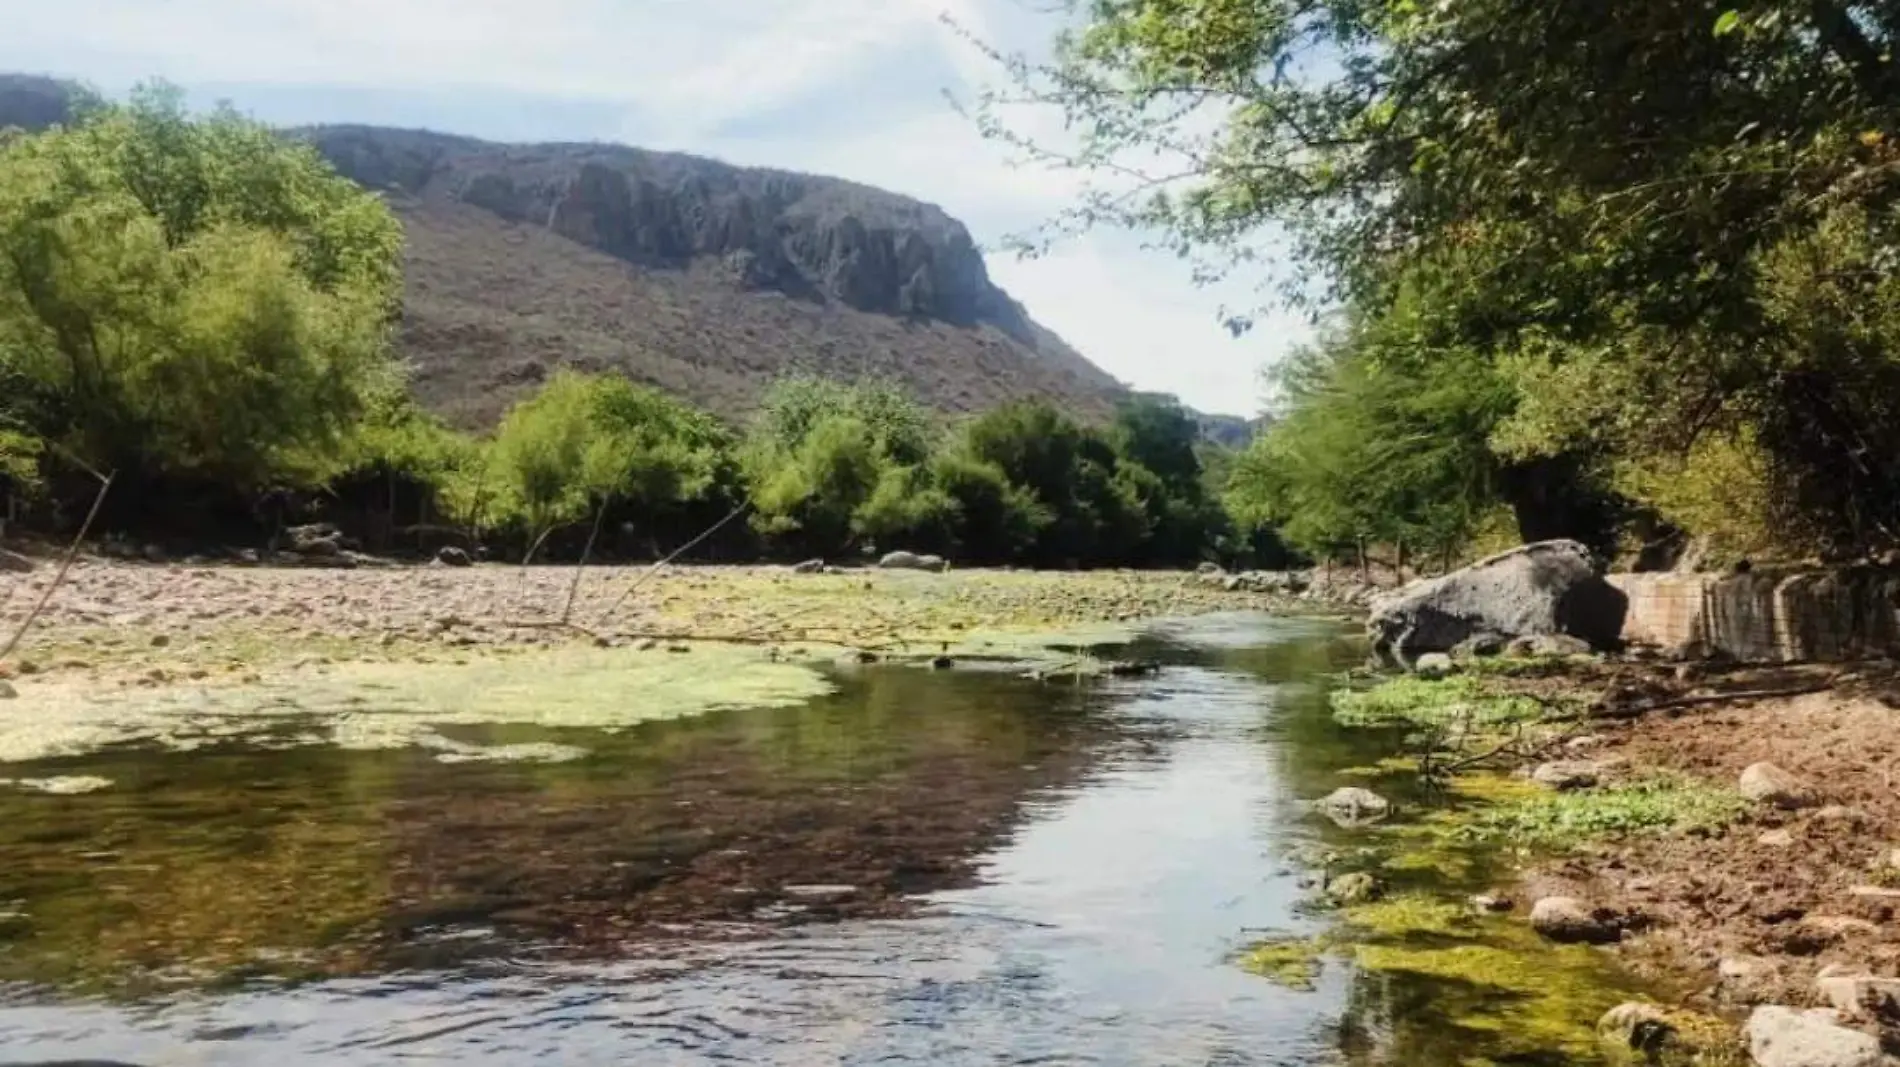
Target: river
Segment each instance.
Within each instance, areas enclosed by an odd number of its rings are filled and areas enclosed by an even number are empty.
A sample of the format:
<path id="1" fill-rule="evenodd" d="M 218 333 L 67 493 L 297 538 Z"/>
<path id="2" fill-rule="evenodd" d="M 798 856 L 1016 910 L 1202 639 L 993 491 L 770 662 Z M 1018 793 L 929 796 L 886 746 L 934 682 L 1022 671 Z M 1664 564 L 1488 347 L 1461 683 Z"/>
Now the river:
<path id="1" fill-rule="evenodd" d="M 1234 956 L 1261 935 L 1319 935 L 1333 920 L 1307 906 L 1314 849 L 1350 846 L 1306 805 L 1390 742 L 1345 733 L 1325 714 L 1325 686 L 1363 650 L 1328 624 L 1237 613 L 1157 626 L 1126 653 L 1163 662 L 1159 675 L 1076 686 L 1035 683 L 1006 670 L 873 667 L 841 673 L 836 694 L 793 709 L 724 712 L 588 738 L 589 757 L 561 764 L 453 765 L 417 753 L 254 747 L 170 753 L 123 750 L 31 767 L 32 774 L 110 777 L 119 787 L 86 796 L 0 795 L 0 1063 L 90 1059 L 130 1064 L 914 1064 L 1301 1065 L 1372 1062 L 1430 1066 L 1486 1061 L 1492 1036 L 1517 1026 L 1522 997 L 1427 975 L 1360 972 L 1347 958 L 1327 960 L 1310 989 L 1287 988 L 1237 967 Z M 494 729 L 506 741 L 574 741 L 574 737 Z"/>

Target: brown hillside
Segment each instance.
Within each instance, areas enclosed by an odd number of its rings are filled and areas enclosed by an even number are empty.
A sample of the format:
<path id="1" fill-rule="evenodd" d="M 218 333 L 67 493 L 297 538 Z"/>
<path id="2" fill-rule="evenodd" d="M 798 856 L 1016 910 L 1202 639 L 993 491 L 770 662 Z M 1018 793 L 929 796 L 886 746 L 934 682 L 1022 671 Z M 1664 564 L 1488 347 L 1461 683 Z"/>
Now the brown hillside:
<path id="1" fill-rule="evenodd" d="M 1081 416 L 1101 416 L 1125 388 L 1035 322 L 990 279 L 967 228 L 935 206 L 855 183 L 611 145 L 502 145 L 422 131 L 339 125 L 299 131 L 345 175 L 383 194 L 405 224 L 408 248 L 401 343 L 422 401 L 467 427 L 491 424 L 505 407 L 561 365 L 622 372 L 728 416 L 743 415 L 775 377 L 795 369 L 846 380 L 875 375 L 898 379 L 931 406 L 948 411 L 978 410 L 1017 397 L 1044 397 Z M 0 125 L 37 129 L 62 120 L 70 87 L 50 79 L 0 75 Z"/>

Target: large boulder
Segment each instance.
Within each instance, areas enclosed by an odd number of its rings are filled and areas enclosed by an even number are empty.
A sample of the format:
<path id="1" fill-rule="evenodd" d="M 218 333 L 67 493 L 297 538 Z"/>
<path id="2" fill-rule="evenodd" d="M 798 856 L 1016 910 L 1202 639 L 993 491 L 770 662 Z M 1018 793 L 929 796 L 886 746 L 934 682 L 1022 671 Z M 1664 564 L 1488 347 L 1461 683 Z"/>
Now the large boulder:
<path id="1" fill-rule="evenodd" d="M 1522 546 L 1441 577 L 1416 582 L 1376 601 L 1368 625 L 1376 655 L 1405 664 L 1426 653 L 1449 652 L 1474 636 L 1488 635 L 1510 639 L 1543 635 L 1569 635 L 1602 649 L 1618 643 L 1628 600 L 1597 573 L 1587 549 L 1575 541 L 1550 541 Z"/>

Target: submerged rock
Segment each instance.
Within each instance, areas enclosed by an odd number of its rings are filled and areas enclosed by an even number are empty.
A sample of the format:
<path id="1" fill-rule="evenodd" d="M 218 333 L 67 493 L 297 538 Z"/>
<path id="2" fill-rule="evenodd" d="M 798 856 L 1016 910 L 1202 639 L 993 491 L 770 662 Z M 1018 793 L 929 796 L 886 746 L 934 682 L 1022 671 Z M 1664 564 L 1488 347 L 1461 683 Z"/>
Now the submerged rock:
<path id="1" fill-rule="evenodd" d="M 1768 1005 L 1755 1008 L 1744 1027 L 1751 1057 L 1758 1067 L 1882 1067 L 1883 1058 L 1879 1042 L 1874 1036 L 1842 1025 L 1838 1013 L 1825 1009 L 1802 1011 L 1783 1006 Z"/>
<path id="2" fill-rule="evenodd" d="M 1814 795 L 1804 782 L 1789 772 L 1771 763 L 1761 762 L 1748 766 L 1739 777 L 1738 790 L 1747 799 L 1761 803 L 1769 803 L 1781 808 L 1794 809 L 1811 805 Z"/>
<path id="3" fill-rule="evenodd" d="M 1659 1052 L 1675 1034 L 1677 1028 L 1657 1005 L 1639 1002 L 1626 1002 L 1611 1009 L 1602 1016 L 1597 1025 L 1598 1034 L 1607 1042 L 1617 1047 L 1642 1052 Z"/>
<path id="4" fill-rule="evenodd" d="M 1377 602 L 1368 623 L 1376 654 L 1402 663 L 1428 652 L 1447 652 L 1479 634 L 1518 637 L 1564 634 L 1579 638 L 1592 647 L 1611 647 L 1619 638 L 1628 600 L 1597 574 L 1587 548 L 1575 541 L 1548 541 L 1521 547 L 1481 561 L 1452 574 L 1415 583 Z"/>
<path id="5" fill-rule="evenodd" d="M 1351 824 L 1376 820 L 1384 817 L 1390 813 L 1391 805 L 1385 798 L 1369 790 L 1358 787 L 1342 787 L 1316 802 L 1318 809 L 1341 824 Z"/>
<path id="6" fill-rule="evenodd" d="M 1572 897 L 1548 897 L 1538 900 L 1532 907 L 1529 918 L 1532 928 L 1541 935 L 1555 942 L 1598 944 L 1614 942 L 1620 938 L 1622 924 L 1618 915 L 1606 909 L 1594 909 Z"/>

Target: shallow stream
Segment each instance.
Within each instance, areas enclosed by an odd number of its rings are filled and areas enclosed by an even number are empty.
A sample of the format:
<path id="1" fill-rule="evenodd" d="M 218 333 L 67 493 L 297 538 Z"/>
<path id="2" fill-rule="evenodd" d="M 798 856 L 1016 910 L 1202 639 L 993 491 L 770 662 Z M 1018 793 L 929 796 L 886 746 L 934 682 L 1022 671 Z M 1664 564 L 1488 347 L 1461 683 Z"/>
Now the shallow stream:
<path id="1" fill-rule="evenodd" d="M 445 725 L 450 738 L 481 745 L 551 743 L 586 749 L 586 757 L 558 763 L 454 763 L 427 751 L 233 745 L 182 753 L 135 748 L 6 768 L 21 779 L 105 778 L 113 787 L 78 796 L 0 789 L 0 1063 L 93 1059 L 135 1064 L 1016 1064 L 1219 1065 L 1588 1063 L 1579 1034 L 1628 984 L 1589 950 L 1546 954 L 1499 921 L 1478 933 L 1390 932 L 1375 956 L 1331 944 L 1309 989 L 1252 974 L 1235 959 L 1262 937 L 1318 937 L 1341 920 L 1308 907 L 1315 870 L 1379 851 L 1399 899 L 1456 899 L 1487 884 L 1489 857 L 1464 853 L 1404 863 L 1405 829 L 1339 830 L 1306 804 L 1390 753 L 1391 739 L 1346 733 L 1326 715 L 1325 686 L 1363 651 L 1329 624 L 1234 614 L 1159 626 L 1130 653 L 1166 664 L 1156 677 L 1049 686 L 1003 670 L 841 669 L 834 693 L 795 708 L 719 712 L 612 732 Z M 1411 800 L 1402 777 L 1376 786 Z"/>

